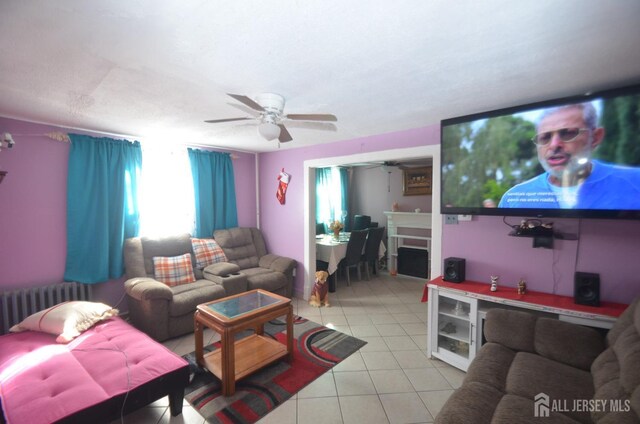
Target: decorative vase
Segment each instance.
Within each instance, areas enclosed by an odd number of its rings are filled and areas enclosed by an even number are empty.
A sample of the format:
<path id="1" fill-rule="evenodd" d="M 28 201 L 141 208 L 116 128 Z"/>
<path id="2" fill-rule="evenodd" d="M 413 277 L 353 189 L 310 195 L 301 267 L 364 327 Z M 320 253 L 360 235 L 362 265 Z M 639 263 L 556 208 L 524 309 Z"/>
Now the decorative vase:
<path id="1" fill-rule="evenodd" d="M 335 239 L 339 239 L 339 235 L 340 231 L 339 229 L 335 229 L 334 231 L 333 229 L 334 237 Z"/>

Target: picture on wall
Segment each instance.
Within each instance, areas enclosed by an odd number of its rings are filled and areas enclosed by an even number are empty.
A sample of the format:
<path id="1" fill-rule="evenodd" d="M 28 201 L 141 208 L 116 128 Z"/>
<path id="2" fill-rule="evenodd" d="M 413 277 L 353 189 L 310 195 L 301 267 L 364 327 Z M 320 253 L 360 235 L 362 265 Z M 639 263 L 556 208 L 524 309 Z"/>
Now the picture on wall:
<path id="1" fill-rule="evenodd" d="M 403 195 L 428 195 L 432 194 L 432 167 L 417 167 L 415 168 L 408 168 L 403 171 L 404 178 L 403 179 Z"/>

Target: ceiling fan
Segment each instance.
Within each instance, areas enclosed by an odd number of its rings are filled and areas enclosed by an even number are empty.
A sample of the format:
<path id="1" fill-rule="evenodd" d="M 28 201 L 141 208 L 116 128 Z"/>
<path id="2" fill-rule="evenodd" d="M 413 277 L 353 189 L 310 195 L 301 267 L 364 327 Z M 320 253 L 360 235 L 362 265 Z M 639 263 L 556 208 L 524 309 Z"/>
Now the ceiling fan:
<path id="1" fill-rule="evenodd" d="M 405 169 L 409 168 L 402 163 L 397 161 L 385 161 L 383 162 L 377 162 L 375 163 L 371 166 L 367 167 L 367 169 L 371 169 L 375 168 L 382 167 L 384 171 L 391 172 L 393 171 L 390 168 L 396 167 L 400 169 Z"/>
<path id="2" fill-rule="evenodd" d="M 258 133 L 267 140 L 273 140 L 277 138 L 280 143 L 291 141 L 292 137 L 284 125 L 282 121 L 312 121 L 337 122 L 336 116 L 331 114 L 283 114 L 285 99 L 281 95 L 270 93 L 264 93 L 257 96 L 255 101 L 244 95 L 226 93 L 231 97 L 259 113 L 257 117 L 244 117 L 221 119 L 206 120 L 207 123 L 217 123 L 246 120 L 258 120 Z"/>

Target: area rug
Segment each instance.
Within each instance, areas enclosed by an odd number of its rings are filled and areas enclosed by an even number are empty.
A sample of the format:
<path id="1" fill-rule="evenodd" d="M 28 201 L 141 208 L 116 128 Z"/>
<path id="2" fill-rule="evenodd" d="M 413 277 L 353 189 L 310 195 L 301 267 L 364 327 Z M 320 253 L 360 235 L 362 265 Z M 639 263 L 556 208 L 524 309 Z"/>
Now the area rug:
<path id="1" fill-rule="evenodd" d="M 207 371 L 196 365 L 194 352 L 183 356 L 189 361 L 192 373 L 190 382 L 185 392 L 185 399 L 210 423 L 253 423 L 277 407 L 303 388 L 362 347 L 366 342 L 300 317 L 294 317 L 294 360 L 290 363 L 284 360 L 278 361 L 237 382 L 235 395 L 227 397 L 222 396 L 220 380 Z M 286 345 L 286 322 L 275 320 L 265 324 L 264 333 Z M 205 354 L 219 348 L 219 341 L 204 348 Z M 239 333 L 236 338 L 246 337 L 251 332 Z"/>

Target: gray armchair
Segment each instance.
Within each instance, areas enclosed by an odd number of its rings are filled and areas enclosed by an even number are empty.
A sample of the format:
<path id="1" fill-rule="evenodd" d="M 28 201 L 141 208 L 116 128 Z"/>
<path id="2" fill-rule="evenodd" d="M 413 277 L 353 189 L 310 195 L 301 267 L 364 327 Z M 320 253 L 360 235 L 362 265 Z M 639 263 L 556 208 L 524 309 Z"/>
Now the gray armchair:
<path id="1" fill-rule="evenodd" d="M 135 237 L 125 240 L 124 255 L 127 280 L 125 286 L 131 322 L 137 328 L 159 341 L 185 334 L 193 331 L 193 315 L 198 304 L 218 299 L 227 296 L 223 285 L 204 279 L 202 270 L 194 268 L 195 282 L 193 283 L 170 287 L 154 278 L 153 257 L 161 256 L 170 257 L 188 253 L 192 255 L 192 265 L 196 263 L 193 255 L 190 234 L 181 235 L 157 239 Z"/>

